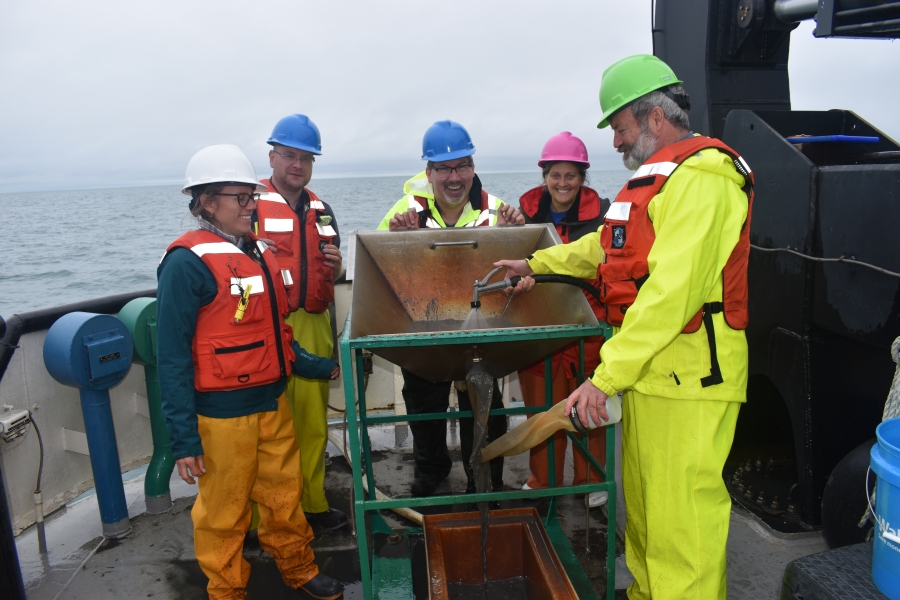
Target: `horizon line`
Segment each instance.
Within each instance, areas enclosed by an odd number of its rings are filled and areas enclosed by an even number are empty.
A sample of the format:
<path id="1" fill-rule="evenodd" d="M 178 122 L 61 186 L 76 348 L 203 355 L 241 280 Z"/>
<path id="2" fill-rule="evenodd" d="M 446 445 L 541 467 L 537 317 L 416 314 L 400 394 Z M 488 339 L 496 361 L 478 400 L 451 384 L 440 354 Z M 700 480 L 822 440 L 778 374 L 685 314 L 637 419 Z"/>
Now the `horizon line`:
<path id="1" fill-rule="evenodd" d="M 146 180 L 121 183 L 113 185 L 96 185 L 88 184 L 81 186 L 55 186 L 38 189 L 30 188 L 23 188 L 6 190 L 0 188 L 0 196 L 14 194 L 69 191 L 102 190 L 147 187 L 179 186 L 183 184 L 183 179 L 179 178 L 150 181 Z M 413 177 L 408 173 L 383 173 L 375 174 L 360 172 L 338 173 L 326 173 L 319 174 L 313 179 L 351 179 L 397 177 Z M 533 169 L 505 169 L 499 170 L 487 169 L 479 172 L 483 174 L 509 174 L 534 173 Z M 594 172 L 616 172 L 625 170 L 624 167 L 620 169 L 594 169 Z"/>

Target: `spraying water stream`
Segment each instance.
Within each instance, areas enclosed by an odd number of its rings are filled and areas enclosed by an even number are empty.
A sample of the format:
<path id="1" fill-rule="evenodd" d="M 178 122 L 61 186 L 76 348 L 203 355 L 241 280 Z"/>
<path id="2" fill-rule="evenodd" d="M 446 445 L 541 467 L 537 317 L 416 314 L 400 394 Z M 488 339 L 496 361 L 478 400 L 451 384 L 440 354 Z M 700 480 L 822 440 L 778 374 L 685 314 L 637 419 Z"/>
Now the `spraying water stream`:
<path id="1" fill-rule="evenodd" d="M 471 309 L 467 317 L 462 323 L 460 330 L 484 329 L 489 328 L 488 320 L 482 313 L 480 309 L 476 307 Z"/>

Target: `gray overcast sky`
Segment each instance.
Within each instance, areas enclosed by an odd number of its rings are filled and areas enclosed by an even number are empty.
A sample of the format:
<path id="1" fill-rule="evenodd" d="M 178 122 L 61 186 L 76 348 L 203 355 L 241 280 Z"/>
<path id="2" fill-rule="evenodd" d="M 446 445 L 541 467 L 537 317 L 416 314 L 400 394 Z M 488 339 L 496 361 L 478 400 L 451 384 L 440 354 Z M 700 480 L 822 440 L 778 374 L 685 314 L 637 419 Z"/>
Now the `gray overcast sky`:
<path id="1" fill-rule="evenodd" d="M 573 0 L 554 6 L 542 1 L 493 2 L 462 0 L 448 3 L 396 0 L 374 2 L 258 0 L 254 2 L 191 0 L 47 2 L 7 2 L 2 10 L 3 34 L 0 38 L 0 192 L 180 182 L 189 157 L 198 149 L 214 143 L 237 143 L 264 175 L 268 168 L 265 140 L 279 117 L 296 112 L 307 113 L 322 130 L 324 155 L 316 164 L 317 175 L 364 174 L 412 174 L 421 168 L 421 136 L 433 121 L 448 118 L 464 123 L 474 138 L 480 171 L 533 169 L 544 140 L 568 129 L 586 141 L 594 168 L 621 168 L 608 132 L 595 129 L 600 113 L 597 95 L 602 71 L 612 62 L 633 53 L 651 52 L 650 1 Z M 888 98 L 897 98 L 900 43 L 875 40 L 815 40 L 810 22 L 792 33 L 790 69 L 794 109 L 850 108 L 896 139 L 900 137 L 900 115 Z"/>

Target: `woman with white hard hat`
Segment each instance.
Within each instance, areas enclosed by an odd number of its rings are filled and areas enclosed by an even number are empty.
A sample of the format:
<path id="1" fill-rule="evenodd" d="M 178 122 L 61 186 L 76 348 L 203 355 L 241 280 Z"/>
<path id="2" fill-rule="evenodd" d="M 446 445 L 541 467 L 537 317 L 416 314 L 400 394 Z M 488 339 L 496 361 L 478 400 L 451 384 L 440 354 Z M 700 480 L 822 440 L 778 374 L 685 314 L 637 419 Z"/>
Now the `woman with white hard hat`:
<path id="1" fill-rule="evenodd" d="M 215 145 L 197 152 L 188 165 L 183 192 L 191 196 L 190 208 L 200 227 L 179 237 L 168 248 L 158 268 L 157 314 L 158 364 L 163 409 L 179 474 L 189 484 L 199 483 L 199 494 L 192 510 L 195 551 L 200 566 L 209 579 L 207 589 L 210 599 L 245 599 L 250 568 L 241 551 L 251 518 L 250 499 L 258 503 L 261 519 L 258 530 L 260 546 L 273 556 L 285 582 L 315 598 L 335 599 L 342 595 L 343 585 L 319 571 L 309 544 L 314 536 L 300 505 L 302 474 L 292 418 L 283 392 L 290 372 L 318 380 L 337 377 L 335 361 L 308 354 L 293 341 L 290 327 L 286 325 L 287 299 L 280 269 L 267 246 L 252 233 L 251 214 L 262 189 L 251 163 L 235 145 Z"/>
<path id="2" fill-rule="evenodd" d="M 610 202 L 585 185 L 589 166 L 587 150 L 583 142 L 569 132 L 562 132 L 548 139 L 543 148 L 538 165 L 542 170 L 543 183 L 520 196 L 520 209 L 527 223 L 553 223 L 564 244 L 570 243 L 599 228 Z M 579 345 L 577 341 L 552 355 L 553 403 L 556 404 L 566 399 L 579 385 L 576 375 L 579 363 Z M 545 366 L 542 360 L 518 372 L 525 406 L 543 406 L 545 402 Z M 548 487 L 549 479 L 546 441 L 531 450 L 530 461 L 531 474 L 522 489 L 539 489 Z M 584 346 L 585 373 L 593 372 L 599 362 L 599 350 L 604 338 L 597 336 L 586 338 Z M 554 449 L 556 485 L 562 485 L 567 436 L 561 431 L 554 436 Z M 589 433 L 590 452 L 603 464 L 605 460 L 605 428 L 599 427 Z M 574 469 L 573 486 L 588 483 L 590 473 L 586 460 L 573 449 Z M 590 507 L 600 506 L 607 501 L 607 492 L 592 492 L 588 497 Z M 603 313 L 593 297 L 585 293 L 597 317 L 602 320 Z M 590 479 L 598 482 L 598 476 L 594 475 Z"/>

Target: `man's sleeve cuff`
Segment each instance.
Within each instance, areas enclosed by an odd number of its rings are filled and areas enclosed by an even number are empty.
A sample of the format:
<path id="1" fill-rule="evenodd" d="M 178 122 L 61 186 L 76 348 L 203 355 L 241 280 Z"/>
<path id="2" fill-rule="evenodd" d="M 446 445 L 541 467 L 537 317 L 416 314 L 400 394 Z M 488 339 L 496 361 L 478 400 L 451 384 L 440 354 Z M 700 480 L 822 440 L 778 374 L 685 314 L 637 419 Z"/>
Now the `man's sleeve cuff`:
<path id="1" fill-rule="evenodd" d="M 616 395 L 619 391 L 609 384 L 606 380 L 602 378 L 601 374 L 596 371 L 591 379 L 592 384 L 599 389 L 604 392 L 607 396 L 611 396 Z"/>
<path id="2" fill-rule="evenodd" d="M 546 274 L 547 270 L 544 264 L 538 259 L 532 256 L 526 260 L 526 264 L 532 269 L 533 274 Z"/>

